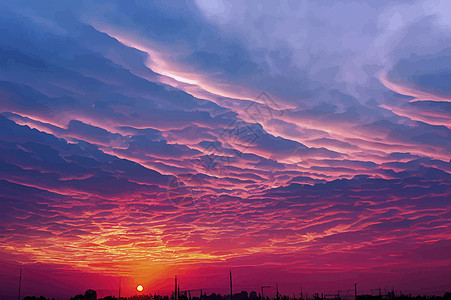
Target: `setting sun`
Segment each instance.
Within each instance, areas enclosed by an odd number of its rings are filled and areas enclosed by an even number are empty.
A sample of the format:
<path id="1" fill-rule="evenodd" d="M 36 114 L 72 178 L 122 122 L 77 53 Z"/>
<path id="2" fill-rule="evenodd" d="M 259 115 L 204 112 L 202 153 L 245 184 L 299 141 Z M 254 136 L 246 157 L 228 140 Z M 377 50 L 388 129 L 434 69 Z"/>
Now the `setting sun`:
<path id="1" fill-rule="evenodd" d="M 141 292 L 143 291 L 143 286 L 142 285 L 138 285 L 137 288 L 138 291 Z"/>

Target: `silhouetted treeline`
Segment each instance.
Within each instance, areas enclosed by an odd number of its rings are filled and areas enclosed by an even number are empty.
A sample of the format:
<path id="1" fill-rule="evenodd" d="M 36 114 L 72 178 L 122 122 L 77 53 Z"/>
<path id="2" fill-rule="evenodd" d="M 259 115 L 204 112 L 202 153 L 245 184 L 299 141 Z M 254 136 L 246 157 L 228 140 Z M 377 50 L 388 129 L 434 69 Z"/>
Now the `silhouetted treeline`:
<path id="1" fill-rule="evenodd" d="M 416 296 L 401 294 L 397 294 L 393 291 L 383 294 L 375 296 L 373 295 L 358 295 L 356 299 L 354 297 L 337 295 L 335 296 L 318 294 L 306 295 L 303 297 L 296 297 L 279 294 L 278 297 L 270 297 L 266 296 L 262 299 L 260 294 L 253 291 L 249 293 L 245 291 L 241 291 L 243 292 L 234 294 L 231 300 L 332 300 L 413 300 L 451 300 L 451 293 L 447 292 L 442 296 Z M 108 296 L 98 299 L 99 300 L 175 300 L 173 296 L 163 295 L 155 295 L 136 295 L 128 297 L 122 297 L 119 299 L 114 296 Z M 230 296 L 213 293 L 209 295 L 205 294 L 193 297 L 187 292 L 182 292 L 178 295 L 176 300 L 230 300 Z M 70 300 L 97 300 L 97 295 L 94 290 L 88 290 L 83 294 L 76 295 L 70 298 Z M 34 296 L 28 296 L 23 298 L 23 300 L 56 300 L 53 298 L 46 298 L 42 296 L 38 297 Z"/>
<path id="2" fill-rule="evenodd" d="M 38 297 L 34 296 L 28 296 L 23 298 L 25 299 L 23 300 L 50 300 L 50 298 L 48 299 L 42 296 Z M 53 298 L 52 300 L 54 300 Z"/>
<path id="3" fill-rule="evenodd" d="M 327 296 L 318 293 L 310 295 L 304 295 L 304 297 L 297 297 L 280 294 L 276 297 L 270 297 L 265 295 L 263 300 L 343 300 L 451 300 L 451 293 L 447 292 L 442 296 L 416 296 L 401 294 L 397 294 L 393 291 L 378 296 L 368 295 L 358 295 L 356 299 L 352 296 L 346 295 Z M 205 294 L 194 296 L 191 295 L 187 292 L 182 292 L 177 296 L 177 300 L 230 300 L 230 296 L 213 293 L 209 295 Z M 129 297 L 121 297 L 121 300 L 175 300 L 173 296 L 149 295 L 137 295 Z M 249 293 L 245 291 L 233 295 L 232 300 L 262 300 L 260 293 L 253 291 Z M 100 300 L 118 300 L 114 297 L 110 296 L 99 299 Z"/>
<path id="4" fill-rule="evenodd" d="M 75 296 L 69 299 L 72 300 L 97 300 L 97 295 L 96 291 L 92 290 L 93 289 L 89 289 L 83 294 L 85 295 L 80 294 Z"/>
<path id="5" fill-rule="evenodd" d="M 397 295 L 392 291 L 384 295 L 377 296 L 369 295 L 358 295 L 356 300 L 383 300 L 387 299 L 394 300 L 451 300 L 451 294 L 450 292 L 446 292 L 443 296 L 424 296 L 418 295 L 420 296 L 404 295 L 406 294 Z"/>

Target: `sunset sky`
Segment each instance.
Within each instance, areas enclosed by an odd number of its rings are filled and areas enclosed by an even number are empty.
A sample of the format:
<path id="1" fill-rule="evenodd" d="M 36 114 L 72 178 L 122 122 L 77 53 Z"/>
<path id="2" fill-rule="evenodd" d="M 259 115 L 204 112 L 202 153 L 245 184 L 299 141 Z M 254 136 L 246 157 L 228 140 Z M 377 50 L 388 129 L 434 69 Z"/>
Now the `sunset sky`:
<path id="1" fill-rule="evenodd" d="M 401 290 L 415 294 L 443 294 L 451 285 L 451 1 L 325 1 L 242 1 L 238 0 L 158 1 L 0 1 L 0 298 L 17 299 L 19 269 L 23 267 L 22 296 L 30 295 L 66 298 L 92 288 L 101 296 L 116 294 L 122 276 L 122 296 L 134 295 L 140 283 L 145 293 L 170 294 L 175 274 L 179 276 L 181 290 L 202 288 L 206 292 L 228 293 L 228 271 L 234 272 L 234 292 L 258 290 L 268 284 L 267 295 L 273 295 L 276 281 L 282 294 L 299 295 L 302 286 L 304 292 L 334 293 L 357 286 L 362 294 L 376 288 Z"/>

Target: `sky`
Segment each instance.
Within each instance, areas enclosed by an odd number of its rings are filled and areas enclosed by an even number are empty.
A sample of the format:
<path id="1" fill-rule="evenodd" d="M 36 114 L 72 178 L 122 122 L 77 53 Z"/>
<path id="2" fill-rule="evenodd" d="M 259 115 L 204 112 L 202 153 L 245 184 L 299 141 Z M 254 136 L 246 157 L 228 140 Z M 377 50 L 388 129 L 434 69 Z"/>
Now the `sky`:
<path id="1" fill-rule="evenodd" d="M 181 290 L 202 288 L 206 292 L 228 293 L 228 271 L 233 270 L 234 292 L 258 290 L 268 284 L 267 295 L 273 295 L 276 281 L 281 293 L 292 295 L 303 292 L 332 294 L 340 290 L 351 290 L 356 282 L 360 293 L 371 293 L 371 289 L 396 289 L 415 294 L 443 294 L 451 285 L 451 1 L 322 1 L 237 1 L 206 0 L 188 1 L 1 1 L 0 10 L 0 295 L 4 300 L 17 298 L 19 271 L 22 267 L 22 296 L 30 295 L 67 298 L 91 288 L 100 296 L 117 295 L 120 276 L 123 296 L 137 294 L 136 286 L 142 283 L 145 293 L 171 293 L 174 275 L 178 275 Z"/>

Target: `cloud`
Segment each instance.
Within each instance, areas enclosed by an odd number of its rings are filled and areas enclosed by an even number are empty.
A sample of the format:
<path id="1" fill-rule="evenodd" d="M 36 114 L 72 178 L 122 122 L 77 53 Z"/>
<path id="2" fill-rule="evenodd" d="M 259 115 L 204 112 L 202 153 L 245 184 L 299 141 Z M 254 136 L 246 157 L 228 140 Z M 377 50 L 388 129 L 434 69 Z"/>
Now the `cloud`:
<path id="1" fill-rule="evenodd" d="M 201 1 L 194 3 L 130 3 L 88 1 L 81 4 L 1 3 L 0 24 L 0 186 L 0 261 L 12 258 L 26 264 L 41 262 L 47 270 L 77 270 L 149 280 L 154 272 L 213 275 L 233 267 L 257 282 L 282 279 L 288 291 L 298 289 L 291 276 L 316 277 L 309 283 L 319 289 L 324 278 L 338 286 L 358 277 L 368 283 L 379 282 L 410 288 L 399 274 L 413 273 L 417 283 L 434 271 L 448 279 L 450 261 L 446 255 L 448 249 L 451 187 L 450 129 L 447 44 L 441 42 L 450 29 L 445 2 L 380 1 L 373 3 L 346 1 L 329 4 L 303 1 L 282 3 Z M 165 287 L 172 279 L 151 279 Z M 441 278 L 436 286 L 448 286 L 448 282 Z M 186 275 L 195 287 L 202 283 Z"/>

